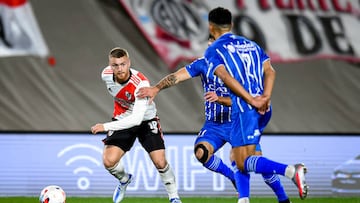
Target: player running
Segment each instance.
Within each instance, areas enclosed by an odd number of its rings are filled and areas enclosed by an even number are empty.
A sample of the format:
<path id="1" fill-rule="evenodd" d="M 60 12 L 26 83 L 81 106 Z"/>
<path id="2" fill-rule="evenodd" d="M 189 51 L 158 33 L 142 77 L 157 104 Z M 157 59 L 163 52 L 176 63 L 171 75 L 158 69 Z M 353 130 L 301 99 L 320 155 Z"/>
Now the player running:
<path id="1" fill-rule="evenodd" d="M 144 98 L 139 98 L 135 96 L 139 88 L 150 86 L 148 79 L 140 72 L 134 69 L 130 68 L 131 64 L 128 52 L 124 49 L 120 48 L 113 48 L 109 54 L 109 65 L 102 71 L 101 76 L 106 85 L 108 91 L 114 99 L 113 121 L 105 123 L 99 123 L 91 127 L 91 132 L 94 134 L 105 131 L 108 131 L 106 138 L 103 141 L 105 145 L 103 152 L 103 163 L 105 167 L 115 178 L 119 180 L 119 184 L 115 189 L 113 196 L 113 202 L 118 203 L 123 200 L 127 186 L 133 179 L 133 175 L 126 172 L 120 160 L 131 148 L 137 138 L 143 147 L 148 153 L 154 165 L 157 169 L 168 194 L 170 203 L 181 203 L 178 193 L 174 174 L 165 156 L 165 146 L 155 103 L 149 104 L 148 99 Z"/>

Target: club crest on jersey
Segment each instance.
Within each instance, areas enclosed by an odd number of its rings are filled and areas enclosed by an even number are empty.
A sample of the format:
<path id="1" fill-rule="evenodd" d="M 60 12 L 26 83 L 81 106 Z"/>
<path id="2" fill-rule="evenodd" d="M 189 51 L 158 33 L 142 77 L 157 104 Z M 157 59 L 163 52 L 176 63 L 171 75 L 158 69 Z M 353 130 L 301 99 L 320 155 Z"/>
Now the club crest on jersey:
<path id="1" fill-rule="evenodd" d="M 130 100 L 132 96 L 131 93 L 130 93 L 126 91 L 125 94 L 126 98 L 129 100 Z"/>

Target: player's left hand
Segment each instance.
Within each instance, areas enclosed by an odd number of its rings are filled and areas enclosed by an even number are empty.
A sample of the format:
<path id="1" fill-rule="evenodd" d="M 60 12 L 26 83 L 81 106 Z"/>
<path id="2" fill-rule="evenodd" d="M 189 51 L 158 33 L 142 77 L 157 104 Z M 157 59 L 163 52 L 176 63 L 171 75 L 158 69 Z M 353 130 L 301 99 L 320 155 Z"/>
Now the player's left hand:
<path id="1" fill-rule="evenodd" d="M 211 102 L 215 102 L 218 101 L 219 98 L 217 94 L 215 93 L 217 92 L 206 92 L 204 95 L 204 99 L 207 101 Z"/>
<path id="2" fill-rule="evenodd" d="M 147 103 L 151 104 L 157 94 L 158 94 L 159 90 L 157 87 L 144 87 L 140 88 L 136 95 L 139 98 L 144 98 L 148 97 L 149 98 L 149 102 Z"/>
<path id="3" fill-rule="evenodd" d="M 270 106 L 271 102 L 270 103 L 270 98 L 269 98 L 265 96 L 258 96 L 254 98 L 255 102 L 256 100 L 258 104 L 257 109 L 260 114 L 263 115 L 270 110 Z"/>
<path id="4" fill-rule="evenodd" d="M 105 131 L 104 126 L 103 124 L 99 123 L 97 124 L 95 124 L 95 125 L 91 127 L 91 131 L 93 134 L 97 134 L 97 133 Z"/>

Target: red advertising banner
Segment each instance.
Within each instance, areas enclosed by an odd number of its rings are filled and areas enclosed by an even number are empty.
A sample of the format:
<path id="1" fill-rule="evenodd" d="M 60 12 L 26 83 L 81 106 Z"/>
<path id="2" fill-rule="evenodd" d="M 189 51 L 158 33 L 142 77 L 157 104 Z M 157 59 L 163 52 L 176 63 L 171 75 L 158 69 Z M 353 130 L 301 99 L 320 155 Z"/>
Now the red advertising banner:
<path id="1" fill-rule="evenodd" d="M 207 15 L 210 9 L 220 6 L 227 8 L 233 13 L 233 32 L 253 40 L 266 49 L 273 62 L 292 62 L 325 58 L 344 60 L 352 62 L 360 62 L 360 11 L 360 2 L 356 0 L 231 0 L 214 1 L 210 0 L 196 1 L 186 0 L 119 0 L 146 38 L 165 62 L 173 69 L 180 60 L 192 60 L 203 55 L 207 45 L 208 29 Z"/>

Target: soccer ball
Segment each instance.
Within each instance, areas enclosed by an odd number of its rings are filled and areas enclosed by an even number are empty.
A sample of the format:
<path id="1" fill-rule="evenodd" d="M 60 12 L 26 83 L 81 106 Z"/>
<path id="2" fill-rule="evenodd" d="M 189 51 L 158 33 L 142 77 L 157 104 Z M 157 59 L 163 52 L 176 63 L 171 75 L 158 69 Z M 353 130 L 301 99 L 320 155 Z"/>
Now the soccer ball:
<path id="1" fill-rule="evenodd" d="M 66 199 L 66 195 L 64 191 L 60 186 L 54 185 L 50 185 L 48 186 L 47 186 L 41 191 L 39 199 L 40 203 L 65 203 Z"/>

